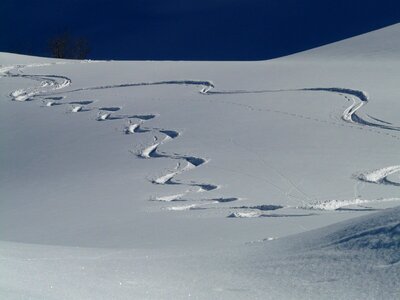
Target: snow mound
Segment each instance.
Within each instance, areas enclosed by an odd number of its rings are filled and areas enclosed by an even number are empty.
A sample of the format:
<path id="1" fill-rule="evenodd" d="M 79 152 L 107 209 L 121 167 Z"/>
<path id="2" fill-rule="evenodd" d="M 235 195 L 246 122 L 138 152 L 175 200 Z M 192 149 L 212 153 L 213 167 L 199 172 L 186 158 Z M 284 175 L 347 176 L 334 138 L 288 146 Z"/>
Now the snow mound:
<path id="1" fill-rule="evenodd" d="M 392 255 L 397 257 L 396 261 L 400 261 L 400 207 L 383 212 L 370 215 L 359 220 L 355 220 L 346 226 L 344 226 L 331 234 L 327 235 L 326 239 L 330 241 L 327 247 L 333 247 L 338 249 L 357 250 L 364 249 L 382 250 L 384 249 L 393 250 Z"/>
<path id="2" fill-rule="evenodd" d="M 275 285 L 275 289 L 280 289 L 278 298 L 303 299 L 330 299 L 330 291 L 334 291 L 334 298 L 347 299 L 397 299 L 398 293 L 398 280 L 400 272 L 400 207 L 397 207 L 350 220 L 342 222 L 323 228 L 285 238 L 279 239 L 271 243 L 264 240 L 258 243 L 250 244 L 254 251 L 245 261 L 251 271 L 258 270 L 257 276 L 253 276 L 251 280 L 257 280 L 261 277 L 271 285 Z M 266 252 L 275 254 L 266 256 Z M 252 276 L 249 272 L 248 276 Z"/>
<path id="3" fill-rule="evenodd" d="M 328 259 L 337 257 L 341 257 L 340 262 L 341 264 L 347 261 L 353 263 L 356 261 L 361 262 L 366 266 L 397 265 L 400 260 L 400 206 L 342 222 L 323 228 L 315 230 L 283 239 L 280 247 L 288 249 L 288 256 L 296 256 L 296 260 L 300 260 L 309 259 L 312 255 L 314 260 L 318 260 L 319 255 Z"/>

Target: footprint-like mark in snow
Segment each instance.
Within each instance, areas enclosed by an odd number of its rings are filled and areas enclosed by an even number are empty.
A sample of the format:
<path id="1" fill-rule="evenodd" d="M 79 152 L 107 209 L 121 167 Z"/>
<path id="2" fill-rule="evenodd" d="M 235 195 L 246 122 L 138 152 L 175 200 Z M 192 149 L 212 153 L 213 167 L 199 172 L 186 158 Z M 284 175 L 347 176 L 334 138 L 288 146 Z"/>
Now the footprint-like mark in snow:
<path id="1" fill-rule="evenodd" d="M 180 173 L 179 171 L 173 171 L 175 172 L 168 173 L 162 176 L 157 178 L 154 180 L 152 180 L 152 183 L 157 184 L 162 184 L 160 185 L 167 184 L 179 184 L 172 181 L 172 180 L 176 175 Z"/>
<path id="2" fill-rule="evenodd" d="M 219 187 L 218 185 L 208 184 L 189 184 L 192 186 L 197 186 L 199 188 L 198 192 L 212 191 L 218 189 Z"/>
<path id="3" fill-rule="evenodd" d="M 179 132 L 172 130 L 161 130 L 163 129 L 159 130 L 161 133 L 165 134 L 167 139 L 173 139 L 177 138 L 180 134 Z"/>
<path id="4" fill-rule="evenodd" d="M 141 123 L 140 122 L 138 123 L 131 121 L 133 120 L 128 120 L 127 124 L 124 128 L 124 130 L 123 130 L 125 134 L 133 134 L 137 133 L 141 131 L 140 127 Z"/>
<path id="5" fill-rule="evenodd" d="M 96 119 L 98 121 L 104 121 L 110 118 L 111 117 L 111 113 L 109 112 L 100 111 L 100 113 L 99 111 Z"/>
<path id="6" fill-rule="evenodd" d="M 147 114 L 145 115 L 133 115 L 132 118 L 140 119 L 141 120 L 145 121 L 150 120 L 158 116 L 154 114 Z"/>
<path id="7" fill-rule="evenodd" d="M 174 171 L 169 172 L 157 178 L 150 180 L 153 184 L 166 185 L 184 185 L 192 187 L 196 187 L 198 188 L 197 192 L 206 192 L 215 190 L 219 188 L 219 186 L 218 185 L 203 183 L 205 184 L 199 183 L 184 183 L 174 180 L 174 177 L 184 172 L 194 168 L 195 166 L 191 164 L 187 163 L 187 167 L 180 168 L 180 163 L 178 163 L 178 164 Z"/>
<path id="8" fill-rule="evenodd" d="M 156 142 L 155 143 L 142 150 L 138 155 L 138 157 L 143 158 L 148 158 L 146 159 L 160 157 L 158 153 L 157 155 L 157 149 L 160 144 L 159 142 Z M 155 141 L 156 141 L 156 137 L 155 136 Z"/>
<path id="9" fill-rule="evenodd" d="M 60 101 L 66 97 L 44 97 L 42 100 L 43 106 L 48 107 L 64 105 L 66 104 Z"/>
<path id="10" fill-rule="evenodd" d="M 83 110 L 83 106 L 79 105 L 73 105 L 71 108 L 71 112 L 74 113 L 75 113 L 79 112 Z"/>
<path id="11" fill-rule="evenodd" d="M 45 97 L 46 100 L 51 100 L 58 101 L 64 99 L 64 97 Z"/>
<path id="12" fill-rule="evenodd" d="M 122 108 L 118 107 L 100 107 L 99 110 L 102 111 L 115 112 L 120 110 Z"/>
<path id="13" fill-rule="evenodd" d="M 71 105 L 81 105 L 83 106 L 92 104 L 95 101 L 88 100 L 86 101 L 73 101 L 68 103 Z M 46 99 L 48 99 L 47 97 Z"/>
<path id="14" fill-rule="evenodd" d="M 59 106 L 63 104 L 54 100 L 47 99 L 43 99 L 45 100 L 42 100 L 43 106 L 48 107 Z"/>

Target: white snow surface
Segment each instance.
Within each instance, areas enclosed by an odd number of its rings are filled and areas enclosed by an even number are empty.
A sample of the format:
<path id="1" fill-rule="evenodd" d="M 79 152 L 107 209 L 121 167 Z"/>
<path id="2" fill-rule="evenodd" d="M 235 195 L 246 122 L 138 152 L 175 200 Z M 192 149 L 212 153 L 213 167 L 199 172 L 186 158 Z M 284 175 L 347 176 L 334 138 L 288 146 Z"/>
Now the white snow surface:
<path id="1" fill-rule="evenodd" d="M 6 299 L 398 299 L 400 271 L 399 219 L 400 181 L 400 91 L 398 87 L 400 70 L 400 28 L 398 24 L 365 35 L 275 60 L 254 62 L 212 62 L 90 61 L 59 60 L 0 53 L 0 229 L 0 298 Z"/>

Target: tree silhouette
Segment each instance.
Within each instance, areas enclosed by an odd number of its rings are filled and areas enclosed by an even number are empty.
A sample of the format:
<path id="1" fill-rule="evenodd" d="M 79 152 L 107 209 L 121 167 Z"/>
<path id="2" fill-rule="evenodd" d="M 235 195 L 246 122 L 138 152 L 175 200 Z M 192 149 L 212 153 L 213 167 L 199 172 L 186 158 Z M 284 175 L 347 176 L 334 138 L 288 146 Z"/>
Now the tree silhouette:
<path id="1" fill-rule="evenodd" d="M 50 41 L 49 45 L 51 54 L 55 58 L 83 59 L 87 58 L 87 56 L 90 50 L 89 43 L 87 39 L 83 37 L 77 38 L 71 38 L 68 33 L 64 33 L 53 37 Z"/>
<path id="2" fill-rule="evenodd" d="M 85 59 L 90 51 L 89 43 L 88 42 L 86 38 L 85 38 L 82 37 L 75 40 L 73 49 L 72 50 L 74 54 L 74 58 L 79 59 Z"/>
<path id="3" fill-rule="evenodd" d="M 69 42 L 69 37 L 67 34 L 63 34 L 58 36 L 53 37 L 50 41 L 50 48 L 52 56 L 56 58 L 67 58 L 67 49 Z"/>

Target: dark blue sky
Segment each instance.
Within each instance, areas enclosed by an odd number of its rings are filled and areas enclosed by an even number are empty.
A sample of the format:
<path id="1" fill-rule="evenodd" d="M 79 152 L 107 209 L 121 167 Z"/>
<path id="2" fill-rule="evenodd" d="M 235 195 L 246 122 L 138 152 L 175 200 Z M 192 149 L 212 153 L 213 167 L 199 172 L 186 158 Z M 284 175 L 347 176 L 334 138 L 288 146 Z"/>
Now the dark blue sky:
<path id="1" fill-rule="evenodd" d="M 1 0 L 0 5 L 0 51 L 4 51 L 46 56 L 50 55 L 47 43 L 51 37 L 63 32 L 68 32 L 70 36 L 86 37 L 89 41 L 91 48 L 90 58 L 103 59 L 237 60 L 255 60 L 272 58 L 304 50 L 400 22 L 400 0 L 223 0 L 70 0 L 66 1 L 50 0 L 33 1 L 29 0 Z"/>

